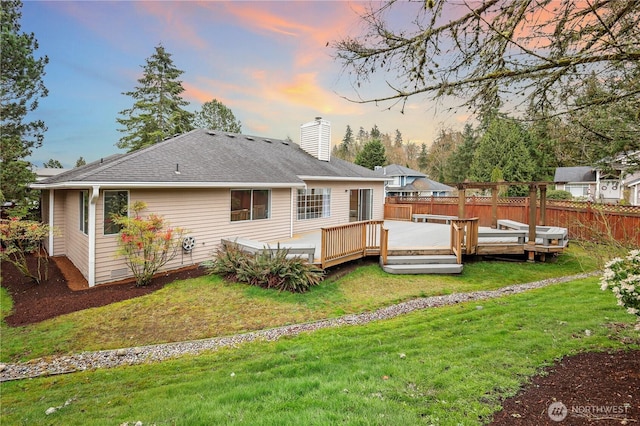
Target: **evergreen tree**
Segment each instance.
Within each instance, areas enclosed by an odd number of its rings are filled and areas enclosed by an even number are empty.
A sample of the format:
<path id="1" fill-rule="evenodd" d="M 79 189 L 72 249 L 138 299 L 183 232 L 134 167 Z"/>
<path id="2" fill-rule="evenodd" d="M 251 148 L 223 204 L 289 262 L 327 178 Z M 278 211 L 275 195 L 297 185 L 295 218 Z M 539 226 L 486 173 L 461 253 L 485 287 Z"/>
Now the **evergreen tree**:
<path id="1" fill-rule="evenodd" d="M 377 139 L 373 139 L 365 144 L 363 148 L 356 157 L 355 164 L 374 170 L 376 166 L 383 166 L 387 163 L 384 145 Z"/>
<path id="2" fill-rule="evenodd" d="M 426 144 L 422 143 L 421 146 L 420 154 L 418 156 L 418 167 L 420 171 L 425 172 L 428 170 L 428 152 Z"/>
<path id="3" fill-rule="evenodd" d="M 121 118 L 117 118 L 117 122 L 125 127 L 119 130 L 125 134 L 116 145 L 121 148 L 131 151 L 152 145 L 170 136 L 191 130 L 192 114 L 184 109 L 188 102 L 182 99 L 180 95 L 184 92 L 182 82 L 178 79 L 184 72 L 175 67 L 170 54 L 160 45 L 155 48 L 155 53 L 148 59 L 143 67 L 143 76 L 139 79 L 134 91 L 122 93 L 135 99 L 133 107 L 120 112 Z"/>
<path id="4" fill-rule="evenodd" d="M 476 146 L 476 137 L 473 128 L 470 124 L 466 124 L 462 134 L 462 144 L 459 145 L 453 154 L 449 158 L 446 169 L 447 171 L 447 180 L 451 182 L 464 182 L 469 176 L 469 167 L 473 159 Z"/>
<path id="5" fill-rule="evenodd" d="M 201 110 L 195 112 L 193 123 L 195 127 L 234 133 L 241 133 L 241 122 L 237 120 L 231 109 L 227 107 L 219 101 L 215 99 L 211 101 L 205 102 L 202 106 Z"/>
<path id="6" fill-rule="evenodd" d="M 534 164 L 528 148 L 529 135 L 520 123 L 512 119 L 496 116 L 491 120 L 485 133 L 480 137 L 471 166 L 471 179 L 482 182 L 491 182 L 493 169 L 499 169 L 502 173 L 504 180 L 510 182 L 526 182 L 531 181 L 534 174 Z M 511 186 L 508 191 L 509 196 L 524 196 L 528 191 L 524 186 Z"/>
<path id="7" fill-rule="evenodd" d="M 76 161 L 75 166 L 76 168 L 79 167 L 86 165 L 86 161 L 82 156 Z"/>
<path id="8" fill-rule="evenodd" d="M 35 180 L 35 176 L 31 169 L 31 164 L 25 159 L 31 154 L 33 149 L 41 146 L 44 139 L 44 132 L 48 129 L 42 120 L 27 120 L 28 113 L 37 109 L 39 99 L 47 96 L 48 92 L 43 82 L 44 69 L 48 62 L 47 56 L 36 59 L 33 54 L 39 47 L 34 34 L 21 32 L 20 22 L 22 2 L 18 0 L 2 0 L 0 4 L 0 23 L 1 27 L 0 48 L 0 101 L 0 201 L 12 201 L 26 206 L 30 195 L 27 185 Z"/>
<path id="9" fill-rule="evenodd" d="M 394 146 L 397 148 L 398 148 L 402 147 L 403 143 L 402 135 L 400 131 L 397 128 L 395 132 Z"/>
<path id="10" fill-rule="evenodd" d="M 341 143 L 337 148 L 335 152 L 336 157 L 349 161 L 353 158 L 352 153 L 354 142 L 353 133 L 351 127 L 347 125 L 346 131 Z"/>
<path id="11" fill-rule="evenodd" d="M 46 168 L 64 168 L 60 161 L 54 159 L 50 159 L 45 163 L 43 163 L 43 167 Z"/>
<path id="12" fill-rule="evenodd" d="M 427 172 L 431 178 L 440 182 L 448 181 L 449 176 L 447 176 L 447 165 L 453 154 L 462 143 L 462 134 L 458 131 L 447 129 L 441 129 L 438 136 L 429 149 L 429 160 Z"/>
<path id="13" fill-rule="evenodd" d="M 376 124 L 375 126 L 375 123 L 369 135 L 371 139 L 378 139 L 381 137 L 381 133 Z"/>

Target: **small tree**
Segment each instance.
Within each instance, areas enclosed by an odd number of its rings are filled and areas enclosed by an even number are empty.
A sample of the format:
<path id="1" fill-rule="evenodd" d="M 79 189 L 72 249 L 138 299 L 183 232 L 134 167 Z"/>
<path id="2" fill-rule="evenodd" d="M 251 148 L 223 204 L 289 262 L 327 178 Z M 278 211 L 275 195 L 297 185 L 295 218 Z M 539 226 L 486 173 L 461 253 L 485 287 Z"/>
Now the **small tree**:
<path id="1" fill-rule="evenodd" d="M 140 212 L 146 208 L 146 203 L 137 201 L 133 206 L 134 217 L 118 215 L 113 217 L 113 222 L 121 227 L 120 236 L 118 242 L 119 246 L 117 254 L 125 257 L 125 262 L 134 275 L 136 282 L 136 286 L 144 286 L 150 283 L 155 273 L 164 265 L 176 257 L 181 246 L 184 230 L 180 228 L 170 228 L 163 218 L 155 214 L 150 214 L 147 218 L 140 217 Z"/>
<path id="2" fill-rule="evenodd" d="M 374 170 L 376 166 L 382 166 L 386 165 L 387 160 L 384 146 L 379 139 L 374 139 L 364 145 L 363 149 L 358 153 L 355 160 L 355 164 Z"/>
<path id="3" fill-rule="evenodd" d="M 213 130 L 218 130 L 226 132 L 241 133 L 241 122 L 237 120 L 231 109 L 226 106 L 221 102 L 216 99 L 203 103 L 201 110 L 195 112 L 193 123 L 195 127 L 201 128 L 205 128 Z"/>
<path id="4" fill-rule="evenodd" d="M 0 260 L 7 261 L 13 265 L 26 277 L 28 277 L 38 284 L 47 279 L 48 269 L 48 256 L 41 254 L 42 243 L 48 236 L 50 232 L 50 227 L 39 222 L 28 220 L 24 220 L 14 217 L 13 219 L 0 221 Z M 37 260 L 35 270 L 32 270 L 29 266 L 27 257 L 33 254 Z"/>

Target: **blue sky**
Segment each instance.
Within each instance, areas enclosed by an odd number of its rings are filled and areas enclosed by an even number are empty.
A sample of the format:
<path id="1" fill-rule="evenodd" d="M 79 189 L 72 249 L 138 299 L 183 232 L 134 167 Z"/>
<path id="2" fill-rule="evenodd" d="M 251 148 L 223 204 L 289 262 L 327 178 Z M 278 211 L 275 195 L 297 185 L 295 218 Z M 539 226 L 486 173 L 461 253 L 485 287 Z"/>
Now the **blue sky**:
<path id="1" fill-rule="evenodd" d="M 363 10 L 364 3 L 341 1 L 207 1 L 203 2 L 155 1 L 24 1 L 22 10 L 22 31 L 35 33 L 40 46 L 35 56 L 47 55 L 50 61 L 44 80 L 49 92 L 34 115 L 44 120 L 48 127 L 43 146 L 35 151 L 30 159 L 38 167 L 51 158 L 58 160 L 66 167 L 72 167 L 80 156 L 92 161 L 121 151 L 114 145 L 122 135 L 116 120 L 119 112 L 132 106 L 133 100 L 121 93 L 134 89 L 146 60 L 160 43 L 171 53 L 175 66 L 185 72 L 181 77 L 185 91 L 182 97 L 190 102 L 189 110 L 193 111 L 214 97 L 230 108 L 241 122 L 243 133 L 276 138 L 290 137 L 298 143 L 300 125 L 320 116 L 331 122 L 333 144 L 340 143 L 348 124 L 356 132 L 360 126 L 369 131 L 375 123 L 382 132 L 393 134 L 399 128 L 405 141 L 430 144 L 439 128 L 446 127 L 461 128 L 466 116 L 442 115 L 425 99 L 412 99 L 402 115 L 398 109 L 387 110 L 387 105 L 355 104 L 340 97 L 356 95 L 328 43 L 347 35 L 357 35 L 360 29 L 357 12 Z M 369 97 L 381 92 L 382 76 L 378 76 L 371 84 L 360 90 Z M 396 17 L 409 23 L 415 16 L 415 9 L 409 6 Z"/>

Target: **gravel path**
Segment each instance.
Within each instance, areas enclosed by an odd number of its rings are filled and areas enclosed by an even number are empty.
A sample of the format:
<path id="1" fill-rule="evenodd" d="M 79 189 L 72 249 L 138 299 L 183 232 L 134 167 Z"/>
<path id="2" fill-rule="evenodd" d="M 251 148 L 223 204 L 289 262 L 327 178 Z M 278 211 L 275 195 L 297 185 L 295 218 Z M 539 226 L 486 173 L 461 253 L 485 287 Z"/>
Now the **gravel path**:
<path id="1" fill-rule="evenodd" d="M 337 318 L 285 326 L 230 336 L 191 341 L 90 352 L 61 356 L 50 356 L 13 364 L 0 364 L 0 382 L 43 376 L 55 375 L 95 369 L 162 361 L 187 354 L 194 355 L 224 347 L 236 347 L 243 343 L 259 340 L 274 341 L 283 336 L 290 336 L 305 332 L 326 328 L 348 325 L 360 325 L 374 321 L 388 319 L 418 310 L 472 301 L 484 300 L 518 293 L 555 284 L 567 282 L 600 274 L 598 271 L 565 277 L 549 279 L 530 283 L 514 285 L 491 291 L 481 291 L 429 297 L 416 299 L 387 307 L 371 312 L 347 315 Z"/>

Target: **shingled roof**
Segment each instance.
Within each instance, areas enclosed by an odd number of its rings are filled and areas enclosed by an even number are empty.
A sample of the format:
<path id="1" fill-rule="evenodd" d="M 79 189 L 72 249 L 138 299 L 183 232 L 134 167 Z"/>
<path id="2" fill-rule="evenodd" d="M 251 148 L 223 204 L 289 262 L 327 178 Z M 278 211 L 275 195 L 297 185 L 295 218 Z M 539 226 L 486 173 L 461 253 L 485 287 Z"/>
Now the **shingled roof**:
<path id="1" fill-rule="evenodd" d="M 304 185 L 304 179 L 351 180 L 383 180 L 371 170 L 337 158 L 332 158 L 328 161 L 321 161 L 304 151 L 295 143 L 263 137 L 197 129 L 134 152 L 112 156 L 69 171 L 34 184 L 33 188 L 79 187 L 94 185 L 117 187 L 137 186 L 154 187 L 209 187 L 250 186 L 299 187 Z"/>
<path id="2" fill-rule="evenodd" d="M 577 167 L 560 167 L 556 168 L 554 179 L 554 182 L 558 183 L 577 182 L 596 182 L 596 174 L 595 170 L 591 167 L 585 166 L 579 166 Z"/>

